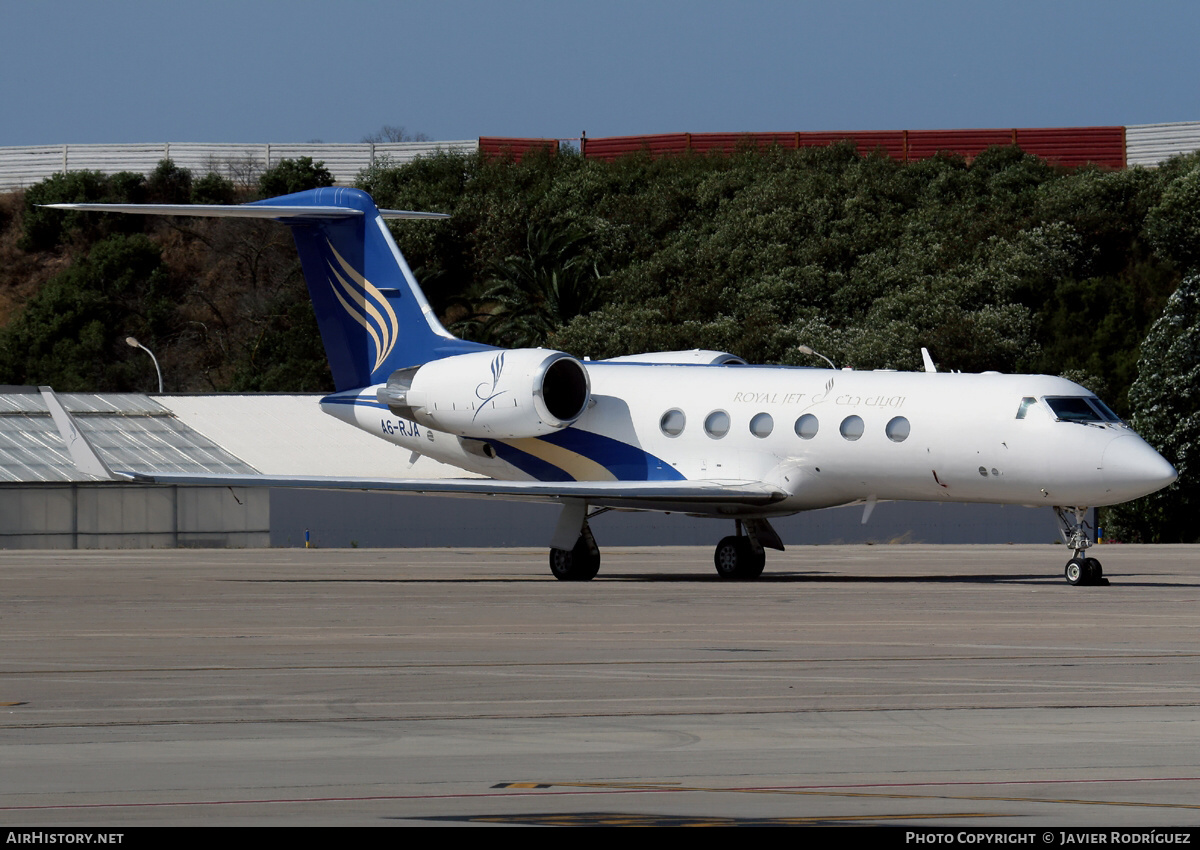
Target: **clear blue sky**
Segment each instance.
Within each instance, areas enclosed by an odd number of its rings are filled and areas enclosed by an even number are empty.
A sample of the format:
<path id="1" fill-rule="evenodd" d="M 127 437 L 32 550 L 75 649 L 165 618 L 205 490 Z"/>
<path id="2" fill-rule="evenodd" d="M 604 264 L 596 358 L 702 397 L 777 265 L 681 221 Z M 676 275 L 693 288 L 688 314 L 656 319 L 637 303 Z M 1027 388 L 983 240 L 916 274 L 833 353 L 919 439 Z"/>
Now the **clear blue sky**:
<path id="1" fill-rule="evenodd" d="M 43 2 L 0 0 L 4 45 L 0 52 L 0 145 L 110 142 L 353 142 L 389 123 L 445 141 L 486 135 L 562 137 L 689 132 L 889 130 L 978 127 L 1112 125 L 1200 120 L 1200 2 L 1024 2 L 928 2 L 924 0 L 742 0 L 738 2 L 629 0 L 322 2 L 307 0 Z"/>

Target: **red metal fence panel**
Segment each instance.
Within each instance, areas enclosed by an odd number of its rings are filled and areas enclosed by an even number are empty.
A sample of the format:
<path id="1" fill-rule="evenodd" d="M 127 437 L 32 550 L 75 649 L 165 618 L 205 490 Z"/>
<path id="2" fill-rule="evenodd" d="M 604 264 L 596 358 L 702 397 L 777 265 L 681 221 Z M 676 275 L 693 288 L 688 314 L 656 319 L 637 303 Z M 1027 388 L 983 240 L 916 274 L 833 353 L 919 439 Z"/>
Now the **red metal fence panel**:
<path id="1" fill-rule="evenodd" d="M 681 153 L 688 150 L 688 134 L 660 134 L 654 135 L 596 138 L 588 138 L 581 143 L 581 149 L 586 157 L 610 161 L 620 157 L 644 151 L 654 155 L 660 155 L 670 153 Z"/>
<path id="2" fill-rule="evenodd" d="M 553 153 L 557 153 L 559 144 L 558 139 L 530 138 L 479 137 L 479 152 L 487 157 L 511 156 L 518 160 L 531 150 L 548 149 Z"/>
<path id="3" fill-rule="evenodd" d="M 855 143 L 860 154 L 867 155 L 878 150 L 901 162 L 917 161 L 945 151 L 971 159 L 989 147 L 1018 145 L 1027 152 L 1064 166 L 1075 166 L 1090 162 L 1109 167 L 1125 167 L 1125 136 L 1123 127 L 1087 127 L 1079 128 L 1019 129 L 1015 128 L 871 132 L 726 133 L 678 134 L 589 138 L 581 145 L 583 156 L 607 161 L 641 151 L 656 156 L 688 152 L 707 153 L 713 152 L 732 153 L 742 146 L 752 145 L 761 149 L 774 145 L 787 148 L 830 145 L 845 140 Z"/>
<path id="4" fill-rule="evenodd" d="M 990 146 L 1007 146 L 1013 144 L 1014 135 L 1012 129 L 982 129 L 978 130 L 941 130 L 907 131 L 907 160 L 912 161 L 931 157 L 940 152 L 944 151 L 972 158 Z"/>
<path id="5" fill-rule="evenodd" d="M 752 147 L 761 150 L 776 146 L 793 149 L 797 147 L 797 134 L 793 133 L 704 133 L 700 134 L 689 134 L 691 150 L 701 153 L 720 152 L 728 154 L 738 150 Z"/>
<path id="6" fill-rule="evenodd" d="M 1089 162 L 1113 168 L 1124 168 L 1126 163 L 1125 127 L 1109 127 L 1022 129 L 1015 130 L 1017 144 L 1028 153 L 1036 155 L 1048 161 L 1065 166 L 1078 166 Z"/>

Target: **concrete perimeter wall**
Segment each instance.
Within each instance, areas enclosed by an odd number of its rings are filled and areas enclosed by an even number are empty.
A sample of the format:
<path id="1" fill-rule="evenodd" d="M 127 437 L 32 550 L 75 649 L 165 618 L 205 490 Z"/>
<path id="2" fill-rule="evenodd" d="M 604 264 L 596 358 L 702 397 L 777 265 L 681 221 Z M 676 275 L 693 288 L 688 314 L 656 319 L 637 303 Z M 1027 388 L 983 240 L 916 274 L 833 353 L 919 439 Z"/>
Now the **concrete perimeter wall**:
<path id="1" fill-rule="evenodd" d="M 276 489 L 271 492 L 271 546 L 303 546 L 306 528 L 314 546 L 328 548 L 360 547 L 375 548 L 444 547 L 548 547 L 560 510 L 558 505 L 411 495 Z M 897 502 L 878 504 L 866 526 L 861 524 L 862 506 L 808 512 L 771 521 L 786 545 L 877 542 L 1009 544 L 1013 543 L 1051 543 L 1060 540 L 1053 512 L 1049 508 L 985 505 Z M 610 511 L 591 521 L 599 546 L 658 545 L 715 545 L 720 538 L 734 531 L 734 522 L 672 514 Z"/>
<path id="2" fill-rule="evenodd" d="M 182 547 L 227 548 L 270 546 L 269 493 L 264 489 L 84 484 L 26 484 L 0 487 L 0 548 L 171 548 Z"/>

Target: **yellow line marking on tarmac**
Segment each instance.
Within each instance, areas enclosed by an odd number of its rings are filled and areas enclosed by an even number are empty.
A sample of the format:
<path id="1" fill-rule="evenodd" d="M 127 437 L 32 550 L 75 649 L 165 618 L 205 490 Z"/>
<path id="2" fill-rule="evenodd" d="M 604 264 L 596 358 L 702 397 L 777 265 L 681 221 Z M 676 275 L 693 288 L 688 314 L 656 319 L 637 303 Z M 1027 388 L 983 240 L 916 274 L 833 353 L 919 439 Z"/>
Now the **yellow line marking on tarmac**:
<path id="1" fill-rule="evenodd" d="M 1016 816 L 997 813 L 970 812 L 964 813 L 927 813 L 827 816 L 742 817 L 658 815 L 623 813 L 586 812 L 574 814 L 528 814 L 446 817 L 437 819 L 480 823 L 531 824 L 572 826 L 598 825 L 617 826 L 727 826 L 750 825 L 796 825 L 834 823 L 877 823 L 882 821 L 974 818 Z"/>
<path id="2" fill-rule="evenodd" d="M 507 789 L 511 788 L 520 789 L 529 789 L 548 788 L 553 787 L 552 784 L 546 783 L 522 782 L 511 782 L 509 783 L 500 783 L 490 786 L 494 789 Z"/>
<path id="3" fill-rule="evenodd" d="M 704 793 L 728 793 L 831 797 L 925 800 L 951 800 L 977 802 L 1008 802 L 1174 809 L 1200 810 L 1200 804 L 1145 802 L 1064 798 L 1046 798 L 988 795 L 942 794 L 929 794 L 835 790 L 817 790 L 778 788 L 695 787 L 670 784 L 640 783 L 585 783 L 557 782 L 541 784 L 537 787 L 556 787 L 660 791 L 684 791 Z"/>

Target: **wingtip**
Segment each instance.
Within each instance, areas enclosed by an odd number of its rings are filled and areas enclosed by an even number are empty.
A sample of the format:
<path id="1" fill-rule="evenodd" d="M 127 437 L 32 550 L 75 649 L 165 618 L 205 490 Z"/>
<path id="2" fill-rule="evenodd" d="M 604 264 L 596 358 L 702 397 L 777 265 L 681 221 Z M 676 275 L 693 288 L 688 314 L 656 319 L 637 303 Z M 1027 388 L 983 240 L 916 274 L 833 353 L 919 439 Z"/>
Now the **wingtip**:
<path id="1" fill-rule="evenodd" d="M 105 480 L 117 480 L 118 478 L 99 455 L 62 404 L 50 386 L 39 386 L 39 390 L 63 441 L 69 452 L 75 467 L 81 472 Z"/>

